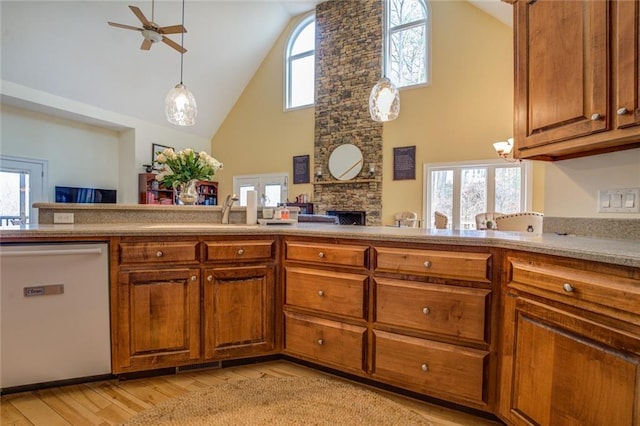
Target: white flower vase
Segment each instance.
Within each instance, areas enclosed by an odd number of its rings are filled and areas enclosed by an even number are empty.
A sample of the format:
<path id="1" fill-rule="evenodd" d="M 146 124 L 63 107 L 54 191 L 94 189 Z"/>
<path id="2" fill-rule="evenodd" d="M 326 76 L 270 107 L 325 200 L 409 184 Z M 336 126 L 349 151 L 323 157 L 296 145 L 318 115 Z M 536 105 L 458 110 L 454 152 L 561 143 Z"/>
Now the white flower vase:
<path id="1" fill-rule="evenodd" d="M 185 205 L 195 205 L 198 199 L 197 184 L 199 180 L 193 179 L 183 184 L 181 183 L 178 187 L 178 199 Z"/>

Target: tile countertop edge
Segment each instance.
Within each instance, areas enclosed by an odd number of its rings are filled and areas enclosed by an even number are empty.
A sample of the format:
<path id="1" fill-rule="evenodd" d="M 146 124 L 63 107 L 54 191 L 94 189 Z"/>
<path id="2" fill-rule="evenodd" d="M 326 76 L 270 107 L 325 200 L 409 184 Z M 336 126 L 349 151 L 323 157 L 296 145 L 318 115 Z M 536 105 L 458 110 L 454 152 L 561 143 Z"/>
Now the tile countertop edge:
<path id="1" fill-rule="evenodd" d="M 633 240 L 619 240 L 587 237 L 563 236 L 552 234 L 533 235 L 514 232 L 488 231 L 458 231 L 412 228 L 347 226 L 305 223 L 301 223 L 295 226 L 263 226 L 239 225 L 215 227 L 210 224 L 198 224 L 185 228 L 155 227 L 148 224 L 130 224 L 34 225 L 9 227 L 0 229 L 0 241 L 18 242 L 22 239 L 53 238 L 93 237 L 97 239 L 120 236 L 180 236 L 217 235 L 278 234 L 285 235 L 356 239 L 365 239 L 392 242 L 446 244 L 493 247 L 526 251 L 634 267 L 640 267 L 640 242 Z"/>

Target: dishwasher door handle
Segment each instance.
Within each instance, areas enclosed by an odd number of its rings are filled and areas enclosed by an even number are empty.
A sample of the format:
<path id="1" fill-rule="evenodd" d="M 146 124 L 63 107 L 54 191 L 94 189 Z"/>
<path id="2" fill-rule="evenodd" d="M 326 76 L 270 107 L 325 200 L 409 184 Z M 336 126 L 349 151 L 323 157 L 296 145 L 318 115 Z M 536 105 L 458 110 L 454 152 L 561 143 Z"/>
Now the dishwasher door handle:
<path id="1" fill-rule="evenodd" d="M 0 248 L 0 257 L 9 257 L 32 256 L 46 256 L 69 255 L 83 255 L 94 254 L 99 255 L 103 253 L 103 250 L 100 248 L 88 248 L 84 249 L 64 249 L 42 250 L 35 250 L 13 251 L 2 251 Z"/>

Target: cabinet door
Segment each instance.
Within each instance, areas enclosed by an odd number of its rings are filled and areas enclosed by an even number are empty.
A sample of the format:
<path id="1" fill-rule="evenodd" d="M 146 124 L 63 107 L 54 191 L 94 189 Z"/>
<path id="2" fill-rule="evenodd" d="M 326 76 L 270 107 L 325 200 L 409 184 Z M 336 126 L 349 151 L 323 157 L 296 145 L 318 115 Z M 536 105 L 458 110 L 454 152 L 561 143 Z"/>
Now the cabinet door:
<path id="1" fill-rule="evenodd" d="M 272 266 L 246 266 L 242 267 L 213 268 L 205 271 L 204 298 L 204 332 L 205 358 L 212 358 L 261 355 L 274 349 L 274 322 L 275 318 L 274 303 L 274 272 Z"/>
<path id="2" fill-rule="evenodd" d="M 637 337 L 593 322 L 543 304 L 518 298 L 515 304 L 515 338 L 513 352 L 513 375 L 509 416 L 515 424 L 541 425 L 640 425 L 640 355 L 640 341 Z"/>
<path id="3" fill-rule="evenodd" d="M 616 101 L 613 105 L 616 113 L 615 118 L 616 128 L 625 128 L 640 125 L 640 0 L 623 0 L 616 2 L 616 31 L 614 40 L 616 59 L 614 67 L 616 86 Z"/>
<path id="4" fill-rule="evenodd" d="M 539 0 L 535 1 L 518 1 L 515 5 L 516 74 L 515 79 L 515 137 L 517 149 L 530 148 L 604 131 L 610 128 L 611 120 L 608 114 L 608 79 L 609 44 L 608 17 L 609 1 L 569 1 Z"/>
<path id="5" fill-rule="evenodd" d="M 120 272 L 118 286 L 117 315 L 114 326 L 116 330 L 114 341 L 113 372 L 117 373 L 166 367 L 171 367 L 196 361 L 200 358 L 200 277 L 198 269 L 180 269 L 150 270 L 140 270 Z"/>

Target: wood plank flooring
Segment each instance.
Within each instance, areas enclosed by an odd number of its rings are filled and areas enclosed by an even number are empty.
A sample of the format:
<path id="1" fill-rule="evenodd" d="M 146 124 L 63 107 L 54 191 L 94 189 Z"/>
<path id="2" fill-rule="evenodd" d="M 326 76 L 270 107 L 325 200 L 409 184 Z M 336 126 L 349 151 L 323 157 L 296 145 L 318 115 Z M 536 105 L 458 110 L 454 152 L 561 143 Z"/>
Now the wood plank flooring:
<path id="1" fill-rule="evenodd" d="M 329 374 L 288 361 L 280 360 L 254 364 L 215 369 L 186 372 L 171 375 L 125 381 L 112 380 L 53 388 L 2 396 L 0 422 L 2 426 L 17 425 L 54 426 L 119 425 L 137 413 L 167 399 L 219 383 L 250 378 L 274 377 L 309 376 L 323 377 Z M 494 426 L 500 424 L 467 413 L 456 411 L 380 390 L 374 389 L 401 404 L 410 407 L 423 415 L 435 425 L 450 426 L 458 425 L 471 426 Z"/>

